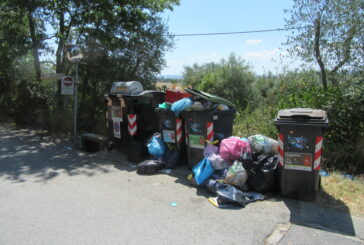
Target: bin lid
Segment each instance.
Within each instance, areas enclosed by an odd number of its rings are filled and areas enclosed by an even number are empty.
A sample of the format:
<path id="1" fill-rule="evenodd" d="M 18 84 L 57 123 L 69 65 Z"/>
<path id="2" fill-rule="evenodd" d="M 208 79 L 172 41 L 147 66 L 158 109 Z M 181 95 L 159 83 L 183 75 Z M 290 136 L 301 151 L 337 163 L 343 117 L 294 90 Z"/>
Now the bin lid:
<path id="1" fill-rule="evenodd" d="M 129 95 L 133 95 L 138 94 L 144 91 L 143 87 L 141 83 L 137 81 L 130 81 L 126 82 L 118 81 L 113 83 L 110 92 L 110 94 L 117 95 L 115 94 Z"/>
<path id="2" fill-rule="evenodd" d="M 165 96 L 165 92 L 161 91 L 153 90 L 146 90 L 144 91 L 143 91 L 139 93 L 135 94 L 131 94 L 130 96 L 134 97 L 141 96 L 149 98 L 157 98 L 159 96 L 163 96 L 163 97 Z"/>
<path id="3" fill-rule="evenodd" d="M 293 120 L 302 119 L 309 120 L 318 121 L 322 122 L 327 120 L 327 115 L 325 111 L 319 109 L 305 108 L 293 108 L 289 109 L 284 109 L 279 111 L 276 120 Z"/>
<path id="4" fill-rule="evenodd" d="M 201 91 L 194 89 L 189 88 L 185 88 L 185 91 L 188 93 L 198 97 L 207 101 L 211 101 L 211 102 L 220 104 L 224 104 L 236 110 L 236 105 L 224 98 L 217 96 Z"/>

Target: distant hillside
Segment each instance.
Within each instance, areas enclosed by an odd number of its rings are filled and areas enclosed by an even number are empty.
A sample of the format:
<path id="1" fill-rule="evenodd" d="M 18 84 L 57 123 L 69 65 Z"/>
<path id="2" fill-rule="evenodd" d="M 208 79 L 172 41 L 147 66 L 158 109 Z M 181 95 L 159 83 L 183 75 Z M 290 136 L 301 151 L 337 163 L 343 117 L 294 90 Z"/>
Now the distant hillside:
<path id="1" fill-rule="evenodd" d="M 159 79 L 163 80 L 164 79 L 181 79 L 184 77 L 181 75 L 159 75 L 158 78 Z"/>

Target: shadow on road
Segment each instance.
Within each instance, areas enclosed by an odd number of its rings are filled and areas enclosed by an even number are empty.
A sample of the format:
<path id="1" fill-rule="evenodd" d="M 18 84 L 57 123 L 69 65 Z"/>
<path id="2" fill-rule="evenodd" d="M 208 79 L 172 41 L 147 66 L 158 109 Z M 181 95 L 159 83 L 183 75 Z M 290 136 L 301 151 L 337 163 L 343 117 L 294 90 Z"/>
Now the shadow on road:
<path id="1" fill-rule="evenodd" d="M 308 226 L 318 228 L 321 226 L 325 229 L 354 236 L 356 235 L 352 219 L 349 208 L 342 201 L 334 199 L 334 198 L 322 190 L 319 191 L 316 202 L 308 202 L 289 199 L 282 199 L 290 211 L 290 222 L 295 224 Z M 334 207 L 339 210 L 331 208 Z"/>
<path id="2" fill-rule="evenodd" d="M 48 135 L 43 131 L 27 129 L 14 129 L 4 126 L 0 126 L 0 175 L 11 181 L 20 182 L 24 182 L 31 178 L 35 177 L 35 181 L 48 181 L 54 178 L 63 172 L 71 176 L 82 174 L 88 176 L 92 176 L 98 172 L 104 173 L 109 171 L 106 166 L 111 164 L 107 159 L 103 159 L 103 155 L 86 153 L 73 150 L 71 142 L 66 140 L 54 139 Z M 105 161 L 100 161 L 100 159 Z"/>
<path id="3" fill-rule="evenodd" d="M 73 150 L 71 147 L 71 142 L 52 138 L 44 132 L 27 129 L 11 129 L 0 126 L 0 177 L 16 182 L 24 182 L 29 180 L 45 182 L 52 180 L 60 174 L 65 173 L 70 176 L 81 175 L 92 176 L 98 173 L 106 173 L 110 171 L 108 166 L 112 165 L 120 170 L 129 172 L 136 171 L 135 165 L 126 161 L 125 156 L 116 151 L 108 152 L 100 152 L 93 154 Z M 284 202 L 290 212 L 290 222 L 296 224 L 310 226 L 314 226 L 319 225 L 334 231 L 351 235 L 355 235 L 355 231 L 349 208 L 342 202 L 333 198 L 322 190 L 321 190 L 318 196 L 317 203 L 278 198 L 276 194 L 267 196 L 272 201 Z M 205 188 L 195 188 L 186 178 L 189 171 L 185 165 L 172 171 L 170 175 L 176 178 L 175 182 L 196 189 L 196 195 L 208 198 L 213 195 Z M 341 211 L 334 210 L 327 207 L 335 207 Z"/>

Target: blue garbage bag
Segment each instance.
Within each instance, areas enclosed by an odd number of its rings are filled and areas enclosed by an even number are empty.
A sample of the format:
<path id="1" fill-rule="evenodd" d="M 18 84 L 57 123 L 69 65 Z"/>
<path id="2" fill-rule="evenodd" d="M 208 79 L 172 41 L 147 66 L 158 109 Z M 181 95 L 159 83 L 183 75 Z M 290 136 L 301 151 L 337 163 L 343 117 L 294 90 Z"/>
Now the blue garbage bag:
<path id="1" fill-rule="evenodd" d="M 193 105 L 193 100 L 190 98 L 184 98 L 182 99 L 177 101 L 173 103 L 171 109 L 175 114 L 177 116 L 178 116 L 180 112 L 189 108 Z"/>
<path id="2" fill-rule="evenodd" d="M 166 147 L 164 143 L 161 138 L 157 136 L 153 136 L 151 141 L 147 144 L 149 154 L 156 157 L 159 157 L 164 155 L 166 151 Z"/>
<path id="3" fill-rule="evenodd" d="M 212 166 L 210 161 L 206 158 L 205 158 L 195 166 L 192 170 L 193 171 L 195 180 L 197 185 L 200 185 L 214 173 L 214 169 Z"/>

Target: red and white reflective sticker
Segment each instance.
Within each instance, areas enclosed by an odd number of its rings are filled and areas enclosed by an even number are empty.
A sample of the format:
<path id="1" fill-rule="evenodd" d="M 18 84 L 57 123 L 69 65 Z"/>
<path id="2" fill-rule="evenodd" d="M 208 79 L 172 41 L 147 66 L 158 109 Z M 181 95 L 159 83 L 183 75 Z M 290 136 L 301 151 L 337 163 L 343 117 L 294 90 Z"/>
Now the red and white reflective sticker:
<path id="1" fill-rule="evenodd" d="M 322 150 L 323 137 L 321 136 L 317 137 L 316 138 L 315 148 L 314 161 L 314 170 L 320 170 L 320 164 L 321 160 Z"/>
<path id="2" fill-rule="evenodd" d="M 137 131 L 137 123 L 136 118 L 137 120 L 136 114 L 128 114 L 128 129 L 129 135 L 133 136 L 136 135 Z"/>
<path id="3" fill-rule="evenodd" d="M 279 134 L 278 139 L 278 149 L 279 155 L 278 157 L 279 165 L 283 167 L 284 163 L 283 158 L 284 160 L 284 152 L 283 148 L 284 150 L 283 144 L 284 140 L 284 136 L 283 134 Z"/>
<path id="4" fill-rule="evenodd" d="M 207 140 L 211 142 L 213 141 L 213 133 L 214 135 L 213 128 L 213 122 L 207 122 Z"/>
<path id="5" fill-rule="evenodd" d="M 182 119 L 178 118 L 176 118 L 176 135 L 177 133 L 176 138 L 178 143 L 182 141 Z"/>

